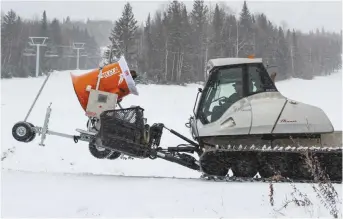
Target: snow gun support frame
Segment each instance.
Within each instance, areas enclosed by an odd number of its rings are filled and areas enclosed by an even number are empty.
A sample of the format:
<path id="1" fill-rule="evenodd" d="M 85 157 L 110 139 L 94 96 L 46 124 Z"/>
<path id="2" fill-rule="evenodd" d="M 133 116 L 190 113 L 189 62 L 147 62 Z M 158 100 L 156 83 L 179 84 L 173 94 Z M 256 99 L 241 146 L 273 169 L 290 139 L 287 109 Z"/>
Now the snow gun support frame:
<path id="1" fill-rule="evenodd" d="M 143 159 L 146 158 L 154 159 L 159 158 L 176 163 L 194 170 L 200 171 L 200 166 L 198 161 L 192 156 L 184 153 L 192 153 L 196 152 L 200 157 L 201 152 L 198 144 L 172 129 L 168 128 L 161 123 L 154 124 L 150 127 L 146 122 L 147 120 L 143 116 L 144 109 L 139 107 L 123 108 L 117 102 L 121 109 L 106 110 L 100 114 L 100 121 L 96 118 L 88 116 L 87 130 L 75 129 L 80 135 L 72 135 L 49 130 L 49 123 L 52 109 L 50 103 L 46 111 L 43 127 L 35 126 L 27 120 L 51 73 L 48 73 L 24 120 L 16 123 L 12 129 L 12 135 L 18 141 L 28 143 L 34 140 L 37 135 L 41 136 L 39 145 L 43 147 L 47 135 L 53 135 L 61 137 L 73 139 L 74 142 L 83 141 L 89 143 L 89 149 L 92 155 L 100 159 L 106 158 L 112 160 L 118 158 L 121 154 Z M 171 147 L 163 148 L 159 147 L 163 128 L 189 143 L 190 144 L 182 144 L 175 147 Z M 102 124 L 99 131 L 94 131 L 95 125 L 92 123 L 93 119 Z M 96 89 L 98 91 L 102 70 L 102 66 L 100 69 Z M 107 155 L 102 157 L 98 152 L 102 152 Z M 125 134 L 125 138 L 121 137 Z M 98 150 L 96 153 L 94 150 Z"/>
<path id="2" fill-rule="evenodd" d="M 51 108 L 52 103 L 49 104 L 46 111 L 44 122 L 42 127 L 36 126 L 29 122 L 27 122 L 28 118 L 32 111 L 42 91 L 51 75 L 51 72 L 49 72 L 46 77 L 32 104 L 23 121 L 18 122 L 13 126 L 12 130 L 12 134 L 14 138 L 18 141 L 27 143 L 33 141 L 36 137 L 37 133 L 41 138 L 39 145 L 41 146 L 45 146 L 44 142 L 47 134 L 52 135 L 74 139 L 75 143 L 79 140 L 90 142 L 90 136 L 94 135 L 94 133 L 89 132 L 76 129 L 81 132 L 80 136 L 71 135 L 63 133 L 52 131 L 48 128 L 50 118 L 52 109 Z M 100 72 L 101 74 L 101 67 Z"/>
<path id="3" fill-rule="evenodd" d="M 49 130 L 48 127 L 49 122 L 52 109 L 51 108 L 52 103 L 51 102 L 46 111 L 45 118 L 44 122 L 42 127 L 35 126 L 31 123 L 27 122 L 27 120 L 33 109 L 48 80 L 51 76 L 51 72 L 48 72 L 46 77 L 35 98 L 25 117 L 24 121 L 16 123 L 13 127 L 12 132 L 13 137 L 18 141 L 23 142 L 30 142 L 36 138 L 36 134 L 41 135 L 41 140 L 39 144 L 41 146 L 45 146 L 44 142 L 47 134 L 52 135 L 69 138 L 73 139 L 76 144 L 79 140 L 89 142 L 91 138 L 96 133 L 90 132 L 91 123 L 90 121 L 95 118 L 88 116 L 87 131 L 80 129 L 76 129 L 76 131 L 80 132 L 80 136 L 71 135 L 53 131 Z M 95 90 L 98 91 L 100 83 L 102 72 L 103 66 L 99 66 L 99 73 L 97 78 L 97 82 Z M 119 103 L 117 104 L 121 107 Z"/>

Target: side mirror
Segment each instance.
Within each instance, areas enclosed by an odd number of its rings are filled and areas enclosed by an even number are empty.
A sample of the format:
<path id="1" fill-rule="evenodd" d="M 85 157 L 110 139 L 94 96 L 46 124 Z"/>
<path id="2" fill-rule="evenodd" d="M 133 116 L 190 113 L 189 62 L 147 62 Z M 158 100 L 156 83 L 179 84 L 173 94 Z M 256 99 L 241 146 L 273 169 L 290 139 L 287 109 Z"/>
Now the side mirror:
<path id="1" fill-rule="evenodd" d="M 199 93 L 202 93 L 203 89 L 202 88 L 198 88 L 198 92 L 196 98 L 196 100 L 194 104 L 193 111 L 194 117 L 196 115 L 195 110 L 196 105 L 198 101 Z"/>

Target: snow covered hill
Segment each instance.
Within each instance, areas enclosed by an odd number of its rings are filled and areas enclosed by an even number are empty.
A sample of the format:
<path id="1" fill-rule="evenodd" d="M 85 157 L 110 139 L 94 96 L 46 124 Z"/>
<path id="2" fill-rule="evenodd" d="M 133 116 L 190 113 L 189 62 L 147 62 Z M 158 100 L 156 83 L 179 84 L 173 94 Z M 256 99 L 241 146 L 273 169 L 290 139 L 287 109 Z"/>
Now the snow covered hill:
<path id="1" fill-rule="evenodd" d="M 287 195 L 290 200 L 293 189 L 290 184 L 274 184 L 274 207 L 270 203 L 270 189 L 268 184 L 258 183 L 251 184 L 245 183 L 204 182 L 199 180 L 200 173 L 175 164 L 160 160 L 96 160 L 88 152 L 87 143 L 81 142 L 76 144 L 70 139 L 48 136 L 45 147 L 38 146 L 39 138 L 27 144 L 17 142 L 12 138 L 11 129 L 14 123 L 24 118 L 32 102 L 44 79 L 40 78 L 1 80 L 1 131 L 2 171 L 2 212 L 4 217 L 98 217 L 124 217 L 129 216 L 152 217 L 316 217 L 321 216 L 330 217 L 329 209 L 320 203 L 311 185 L 295 185 L 301 192 L 308 195 L 313 204 L 307 208 L 295 206 L 293 202 L 283 210 L 277 211 L 284 203 Z M 123 101 L 123 106 L 138 105 L 143 107 L 149 123 L 161 122 L 189 137 L 189 130 L 184 126 L 191 114 L 199 85 L 184 86 L 138 85 L 140 96 L 130 96 Z M 85 127 L 86 119 L 72 87 L 69 71 L 54 72 L 28 120 L 36 125 L 43 125 L 46 107 L 52 102 L 52 113 L 49 129 L 70 134 L 78 134 L 75 129 Z M 311 81 L 294 79 L 277 83 L 277 87 L 284 95 L 296 100 L 321 107 L 328 114 L 336 130 L 342 130 L 342 73 L 339 72 L 327 77 L 319 77 Z M 164 131 L 161 144 L 167 146 L 171 146 L 185 142 Z M 150 176 L 194 178 L 192 179 L 153 179 L 121 176 Z M 335 187 L 341 199 L 341 186 L 337 185 Z M 73 71 L 73 73 L 81 73 L 85 71 Z"/>

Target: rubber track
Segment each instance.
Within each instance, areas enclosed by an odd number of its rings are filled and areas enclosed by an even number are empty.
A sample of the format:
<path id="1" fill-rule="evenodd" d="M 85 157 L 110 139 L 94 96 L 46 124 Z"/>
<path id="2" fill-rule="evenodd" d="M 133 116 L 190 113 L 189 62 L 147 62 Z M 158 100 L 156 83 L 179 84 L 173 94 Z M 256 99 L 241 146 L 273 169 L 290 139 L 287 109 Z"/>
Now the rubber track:
<path id="1" fill-rule="evenodd" d="M 318 183 L 328 183 L 326 182 L 318 181 L 318 182 L 311 180 L 293 180 L 285 178 L 281 178 L 277 179 L 273 178 L 245 178 L 237 177 L 231 176 L 233 177 L 228 176 L 224 177 L 210 176 L 206 175 L 208 176 L 202 176 L 201 179 L 204 180 L 208 181 L 227 182 L 231 182 L 250 183 L 255 183 L 259 182 L 268 183 L 303 183 L 307 184 Z M 330 183 L 335 184 L 342 184 L 342 181 L 329 181 Z"/>
<path id="2" fill-rule="evenodd" d="M 218 153 L 219 158 L 224 156 L 226 158 L 225 152 L 261 152 L 259 153 L 267 152 L 274 152 L 295 153 L 299 153 L 299 154 L 308 152 L 311 153 L 323 153 L 342 154 L 342 147 L 319 147 L 313 146 L 309 147 L 297 146 L 299 147 L 289 146 L 270 146 L 265 145 L 261 146 L 257 146 L 253 145 L 249 146 L 238 145 L 234 146 L 230 145 L 220 145 L 222 146 L 217 145 L 214 149 L 214 147 L 205 149 L 205 150 L 199 158 L 200 168 L 202 170 L 202 164 L 205 159 L 206 161 L 206 156 L 216 155 Z M 254 178 L 250 177 L 246 178 L 236 177 L 210 175 L 202 171 L 205 176 L 208 180 L 212 179 L 217 181 L 238 182 L 276 182 L 275 179 L 261 178 Z M 277 181 L 284 182 L 309 183 L 315 183 L 315 180 L 300 180 L 282 178 Z M 342 181 L 330 181 L 333 183 L 337 183 L 341 184 Z M 324 181 L 317 181 L 320 182 L 326 182 Z M 221 154 L 220 153 L 224 153 L 225 155 Z M 239 159 L 239 157 L 236 158 Z"/>
<path id="3" fill-rule="evenodd" d="M 262 146 L 254 146 L 256 145 L 249 146 L 245 146 L 241 145 L 237 146 L 233 146 L 229 145 L 225 146 L 219 146 L 219 144 L 216 148 L 212 148 L 206 149 L 202 155 L 201 155 L 200 159 L 209 152 L 222 152 L 226 151 L 231 152 L 237 151 L 266 152 L 307 152 L 305 151 L 314 152 L 320 152 L 325 153 L 325 152 L 329 153 L 336 152 L 342 153 L 343 149 L 340 147 L 316 147 L 314 146 L 310 147 L 306 147 L 298 146 L 300 147 L 284 146 L 269 146 L 265 145 L 261 147 Z"/>

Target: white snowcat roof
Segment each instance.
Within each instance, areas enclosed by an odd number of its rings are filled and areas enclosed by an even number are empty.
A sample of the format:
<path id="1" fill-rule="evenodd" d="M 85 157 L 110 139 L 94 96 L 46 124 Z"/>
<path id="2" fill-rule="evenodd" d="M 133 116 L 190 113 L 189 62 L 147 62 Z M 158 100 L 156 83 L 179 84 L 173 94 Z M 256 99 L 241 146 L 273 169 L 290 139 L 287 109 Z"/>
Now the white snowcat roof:
<path id="1" fill-rule="evenodd" d="M 262 63 L 262 58 L 217 58 L 215 59 L 211 59 L 208 61 L 206 71 L 207 69 L 207 75 L 211 69 L 215 67 L 221 66 L 232 65 L 240 64 L 257 63 Z"/>
<path id="2" fill-rule="evenodd" d="M 220 66 L 231 65 L 239 64 L 252 63 L 262 63 L 262 58 L 219 58 L 215 59 L 210 59 L 208 62 L 208 64 L 210 64 L 214 67 Z"/>

